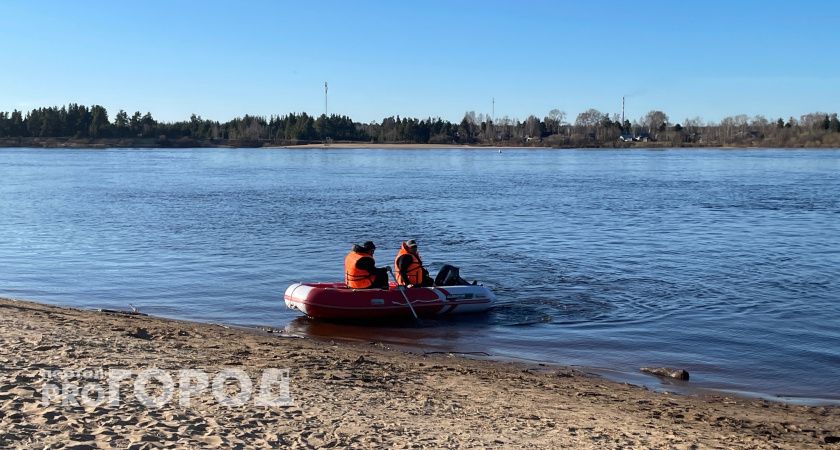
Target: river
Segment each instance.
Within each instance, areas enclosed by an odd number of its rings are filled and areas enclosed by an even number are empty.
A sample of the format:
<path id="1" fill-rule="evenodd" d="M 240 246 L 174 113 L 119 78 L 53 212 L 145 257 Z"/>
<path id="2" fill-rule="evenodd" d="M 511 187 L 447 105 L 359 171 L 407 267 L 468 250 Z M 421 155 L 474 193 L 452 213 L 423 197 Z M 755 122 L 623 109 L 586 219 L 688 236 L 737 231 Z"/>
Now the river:
<path id="1" fill-rule="evenodd" d="M 670 366 L 689 370 L 693 386 L 808 403 L 840 403 L 840 216 L 840 150 L 759 149 L 573 150 L 529 149 L 107 149 L 1 149 L 0 160 L 0 296 L 80 307 L 128 308 L 129 303 L 146 313 L 183 319 L 285 328 L 289 333 L 383 342 L 420 351 L 484 352 L 492 356 L 595 368 L 625 379 L 637 379 L 640 366 Z M 341 280 L 343 257 L 355 241 L 375 240 L 380 265 L 391 262 L 401 240 L 415 238 L 433 275 L 444 262 L 459 266 L 465 279 L 482 281 L 496 293 L 501 306 L 482 316 L 382 327 L 322 324 L 301 318 L 283 305 L 282 291 L 292 282 Z"/>

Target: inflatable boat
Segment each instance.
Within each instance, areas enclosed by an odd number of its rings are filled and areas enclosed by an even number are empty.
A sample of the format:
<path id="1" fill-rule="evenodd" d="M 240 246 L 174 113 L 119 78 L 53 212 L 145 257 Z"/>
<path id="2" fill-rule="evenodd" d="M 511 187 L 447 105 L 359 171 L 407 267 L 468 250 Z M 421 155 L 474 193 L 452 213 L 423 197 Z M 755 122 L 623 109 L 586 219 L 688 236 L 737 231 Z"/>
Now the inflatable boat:
<path id="1" fill-rule="evenodd" d="M 470 284 L 446 286 L 399 288 L 393 283 L 386 289 L 350 289 L 343 283 L 294 283 L 286 289 L 284 296 L 287 307 L 297 310 L 312 318 L 335 320 L 372 320 L 390 318 L 413 318 L 415 311 L 417 316 L 424 317 L 483 312 L 493 307 L 496 300 L 495 295 L 485 286 L 478 284 Z"/>

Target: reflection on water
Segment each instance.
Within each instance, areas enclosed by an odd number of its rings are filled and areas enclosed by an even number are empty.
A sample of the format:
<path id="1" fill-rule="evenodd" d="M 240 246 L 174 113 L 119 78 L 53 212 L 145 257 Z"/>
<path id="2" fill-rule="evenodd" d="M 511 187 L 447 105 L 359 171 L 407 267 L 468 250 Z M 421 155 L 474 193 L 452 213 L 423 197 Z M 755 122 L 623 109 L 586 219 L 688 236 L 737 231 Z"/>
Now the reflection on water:
<path id="1" fill-rule="evenodd" d="M 840 399 L 840 380 L 826 375 L 840 367 L 840 173 L 840 152 L 833 150 L 568 151 L 513 149 L 501 153 L 482 150 L 219 150 L 48 150 L 4 149 L 0 155 L 0 295 L 85 307 L 125 308 L 131 302 L 150 314 L 197 320 L 282 327 L 306 335 L 383 342 L 424 351 L 485 352 L 499 358 L 522 358 L 562 364 L 593 366 L 628 374 L 643 366 L 675 366 L 690 370 L 695 385 L 765 394 Z M 415 238 L 433 274 L 446 262 L 460 267 L 464 278 L 479 280 L 495 291 L 501 305 L 486 315 L 375 327 L 316 323 L 284 308 L 281 294 L 292 282 L 341 280 L 343 256 L 353 242 L 376 240 L 381 265 L 390 262 L 401 240 Z"/>

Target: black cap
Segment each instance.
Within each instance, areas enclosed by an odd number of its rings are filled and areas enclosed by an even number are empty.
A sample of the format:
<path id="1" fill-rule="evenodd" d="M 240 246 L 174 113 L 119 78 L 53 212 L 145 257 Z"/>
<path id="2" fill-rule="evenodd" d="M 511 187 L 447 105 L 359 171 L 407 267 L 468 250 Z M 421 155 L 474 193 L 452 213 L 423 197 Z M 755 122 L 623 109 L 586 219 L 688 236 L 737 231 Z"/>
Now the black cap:
<path id="1" fill-rule="evenodd" d="M 368 250 L 372 250 L 376 248 L 375 244 L 371 241 L 365 241 L 362 245 L 363 248 Z"/>

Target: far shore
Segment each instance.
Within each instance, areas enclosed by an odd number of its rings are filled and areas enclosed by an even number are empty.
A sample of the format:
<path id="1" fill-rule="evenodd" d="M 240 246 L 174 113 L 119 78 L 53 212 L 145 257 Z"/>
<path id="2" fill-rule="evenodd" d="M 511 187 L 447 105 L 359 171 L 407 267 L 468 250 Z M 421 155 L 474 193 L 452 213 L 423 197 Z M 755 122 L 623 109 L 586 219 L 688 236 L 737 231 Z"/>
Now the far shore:
<path id="1" fill-rule="evenodd" d="M 752 145 L 720 145 L 686 144 L 675 146 L 670 142 L 660 141 L 638 142 L 611 142 L 604 145 L 578 146 L 566 146 L 550 145 L 541 141 L 521 142 L 501 142 L 493 145 L 483 144 L 431 144 L 356 142 L 273 142 L 257 140 L 205 140 L 185 138 L 171 140 L 163 138 L 105 138 L 101 139 L 69 138 L 0 138 L 0 148 L 61 148 L 82 149 L 133 148 L 137 149 L 154 148 L 249 148 L 318 149 L 490 149 L 494 150 L 513 149 L 692 149 L 708 148 L 713 149 L 769 149 L 773 148 L 836 149 L 836 146 L 767 147 Z"/>
<path id="2" fill-rule="evenodd" d="M 315 144 L 292 145 L 280 146 L 267 145 L 263 148 L 311 149 L 329 149 L 333 148 L 350 149 L 500 149 L 517 148 L 509 146 L 466 145 L 452 144 L 413 144 L 391 143 L 332 143 L 328 144 L 319 143 Z M 534 147 L 529 148 L 551 148 L 551 147 Z M 522 148 L 528 148 L 530 147 L 519 147 Z"/>
<path id="3" fill-rule="evenodd" d="M 393 350 L 378 342 L 354 343 L 302 338 L 271 329 L 243 329 L 108 311 L 82 310 L 0 298 L 0 448 L 135 448 L 561 448 L 685 449 L 706 448 L 835 448 L 840 439 L 840 407 L 793 405 L 721 394 L 677 395 L 614 382 L 571 368 L 469 359 L 449 354 L 418 354 Z M 43 392 L 50 376 L 86 369 L 124 369 L 136 375 L 152 367 L 174 375 L 184 368 L 213 374 L 233 367 L 258 381 L 260 373 L 272 368 L 287 368 L 291 404 L 262 406 L 247 402 L 239 406 L 225 406 L 208 390 L 199 390 L 187 406 L 176 400 L 154 407 L 142 404 L 131 391 L 131 378 L 117 386 L 124 399 L 119 405 L 76 405 L 45 401 Z M 234 396 L 238 388 L 235 383 L 225 388 Z M 80 383 L 79 377 L 64 382 Z"/>

